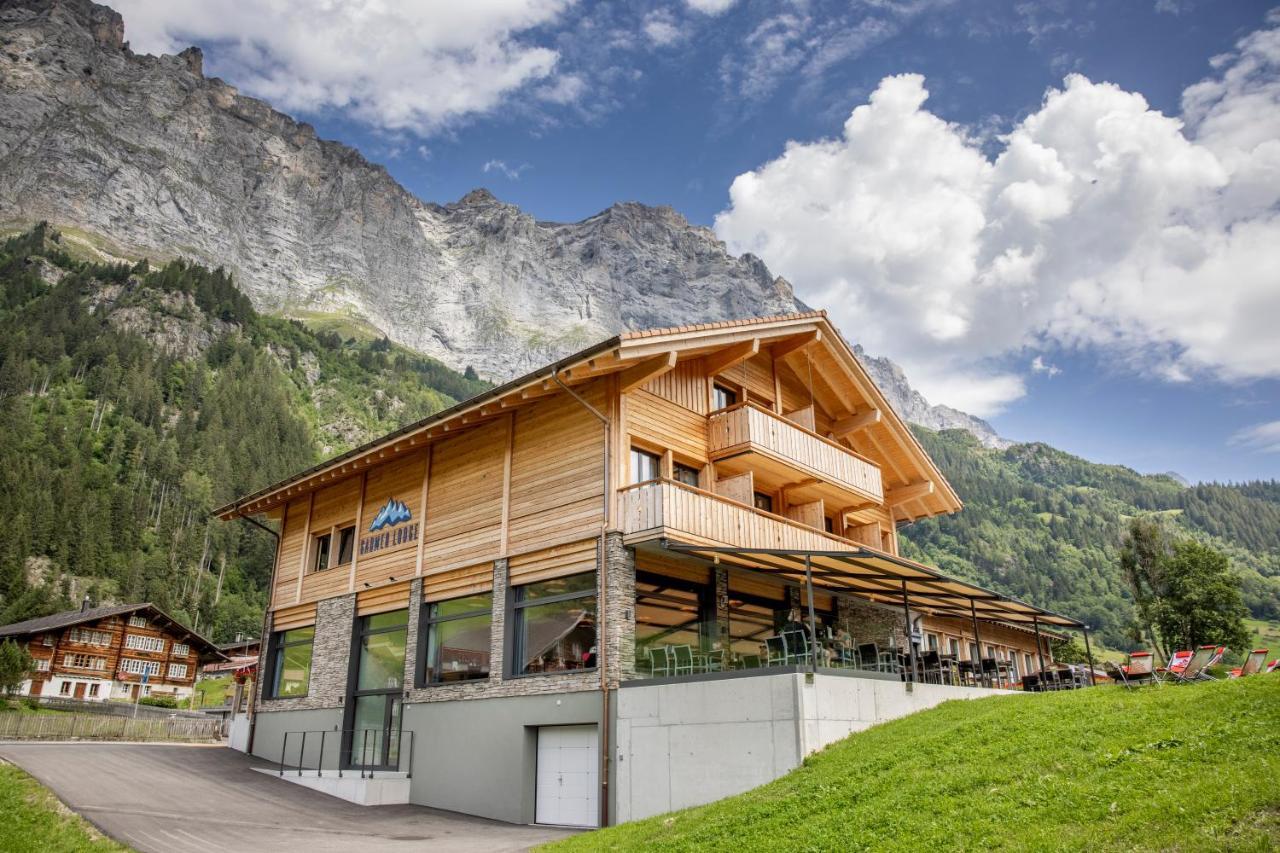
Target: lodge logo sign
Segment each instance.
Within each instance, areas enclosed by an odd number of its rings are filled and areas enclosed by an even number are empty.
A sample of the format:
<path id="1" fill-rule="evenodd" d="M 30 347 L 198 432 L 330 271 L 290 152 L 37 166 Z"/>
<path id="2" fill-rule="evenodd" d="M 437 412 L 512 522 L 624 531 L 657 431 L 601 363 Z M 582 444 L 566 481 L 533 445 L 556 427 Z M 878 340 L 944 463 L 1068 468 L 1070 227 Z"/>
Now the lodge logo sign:
<path id="1" fill-rule="evenodd" d="M 391 497 L 374 518 L 369 528 L 370 535 L 363 537 L 359 544 L 359 555 L 363 556 L 416 541 L 418 536 L 418 522 L 412 522 L 412 514 L 404 502 Z"/>

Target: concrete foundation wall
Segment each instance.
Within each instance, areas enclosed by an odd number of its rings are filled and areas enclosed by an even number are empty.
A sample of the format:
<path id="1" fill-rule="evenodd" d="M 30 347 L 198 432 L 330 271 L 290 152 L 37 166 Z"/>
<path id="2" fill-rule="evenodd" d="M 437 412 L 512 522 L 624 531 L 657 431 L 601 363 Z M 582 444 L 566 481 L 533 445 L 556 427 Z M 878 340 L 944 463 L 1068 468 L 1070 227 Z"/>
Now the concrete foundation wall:
<path id="1" fill-rule="evenodd" d="M 869 726 L 934 706 L 946 700 L 990 696 L 1001 691 L 919 684 L 909 686 L 895 680 L 819 674 L 811 680 L 803 673 L 781 673 L 647 685 L 634 683 L 617 691 L 614 806 L 616 821 L 632 820 L 708 802 L 757 787 L 797 767 L 805 755 Z"/>
<path id="2" fill-rule="evenodd" d="M 337 768 L 340 751 L 340 731 L 344 714 L 341 708 L 259 712 L 256 717 L 252 754 L 275 765 L 280 761 L 285 734 L 289 733 L 285 763 L 296 767 L 302 743 L 301 737 L 291 733 L 308 731 L 304 760 L 304 767 L 315 768 L 320 754 L 321 740 L 320 731 L 325 731 L 323 768 Z"/>
<path id="3" fill-rule="evenodd" d="M 536 729 L 540 726 L 587 724 L 600 725 L 602 710 L 601 693 L 589 692 L 405 704 L 404 728 L 415 732 L 410 802 L 515 823 L 533 823 L 536 761 Z"/>

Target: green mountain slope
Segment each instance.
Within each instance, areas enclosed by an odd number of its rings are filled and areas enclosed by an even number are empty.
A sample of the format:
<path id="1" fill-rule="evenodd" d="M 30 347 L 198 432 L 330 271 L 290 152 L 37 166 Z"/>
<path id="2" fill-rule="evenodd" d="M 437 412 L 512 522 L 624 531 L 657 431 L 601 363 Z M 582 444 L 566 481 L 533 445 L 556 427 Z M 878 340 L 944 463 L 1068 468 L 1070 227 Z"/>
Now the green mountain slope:
<path id="1" fill-rule="evenodd" d="M 95 598 L 153 601 L 219 639 L 259 631 L 274 540 L 248 526 L 210 522 L 211 508 L 399 425 L 416 420 L 488 387 L 382 340 L 346 341 L 333 332 L 314 333 L 298 323 L 259 315 L 223 272 L 175 263 L 160 269 L 80 263 L 64 253 L 55 235 L 41 229 L 0 244 L 0 514 L 6 534 L 0 538 L 0 624 L 74 605 L 86 591 Z"/>
<path id="2" fill-rule="evenodd" d="M 798 770 L 753 791 L 704 806 L 569 838 L 543 850 L 783 851 L 788 850 L 1271 850 L 1280 836 L 1280 674 L 1222 682 L 1127 691 L 1120 687 L 954 701 L 856 734 L 811 757 Z"/>
<path id="3" fill-rule="evenodd" d="M 1141 513 L 1160 513 L 1184 535 L 1194 536 L 1229 554 L 1243 581 L 1246 603 L 1257 618 L 1280 619 L 1280 504 L 1266 497 L 1276 493 L 1276 483 L 1185 487 L 1167 475 L 1142 475 L 1125 467 L 1092 463 L 1043 444 L 1019 444 L 1002 451 L 984 448 L 966 432 L 916 432 L 965 501 L 965 510 L 953 516 L 921 522 L 902 528 L 905 554 L 1035 603 L 1073 615 L 1098 628 L 1100 637 L 1113 647 L 1126 647 L 1131 605 L 1118 566 L 1119 543 L 1128 518 Z"/>

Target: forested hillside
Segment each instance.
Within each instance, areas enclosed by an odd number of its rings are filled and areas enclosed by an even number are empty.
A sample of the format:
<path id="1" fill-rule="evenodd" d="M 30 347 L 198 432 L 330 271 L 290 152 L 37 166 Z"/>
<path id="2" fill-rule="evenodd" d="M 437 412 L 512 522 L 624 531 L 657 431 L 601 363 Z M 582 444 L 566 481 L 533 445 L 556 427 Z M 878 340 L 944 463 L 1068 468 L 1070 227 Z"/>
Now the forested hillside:
<path id="1" fill-rule="evenodd" d="M 487 386 L 381 340 L 345 340 L 334 331 L 315 333 L 294 322 L 259 315 L 224 273 L 176 263 L 154 271 L 144 262 L 132 266 L 83 263 L 66 255 L 56 234 L 42 228 L 0 244 L 0 520 L 0 624 L 72 606 L 86 593 L 96 600 L 151 600 L 218 639 L 259 631 L 274 540 L 247 525 L 210 522 L 209 509 L 402 423 L 421 418 Z"/>
<path id="2" fill-rule="evenodd" d="M 1280 484 L 1273 482 L 1185 487 L 1171 477 L 1142 475 L 1125 467 L 1092 463 L 1040 443 L 1020 444 L 1001 451 L 983 448 L 969 433 L 954 430 L 937 433 L 917 429 L 918 436 L 965 501 L 965 510 L 953 516 L 916 523 L 904 528 L 904 553 L 1038 604 L 1078 617 L 1099 628 L 1101 637 L 1113 646 L 1125 647 L 1131 608 L 1118 563 L 1120 537 L 1128 519 L 1138 513 L 1158 513 L 1181 531 L 1226 552 L 1243 580 L 1245 603 L 1257 618 L 1280 619 Z"/>
<path id="3" fill-rule="evenodd" d="M 92 264 L 69 257 L 56 235 L 42 228 L 0 245 L 0 522 L 0 624 L 74 605 L 86 591 L 97 600 L 152 600 L 220 640 L 259 629 L 273 541 L 248 525 L 209 522 L 209 509 L 369 438 L 425 416 L 488 386 L 343 322 L 322 324 L 318 333 L 294 321 L 259 315 L 224 273 L 178 263 L 162 267 Z M 963 513 L 904 527 L 904 552 L 961 576 L 1088 620 L 1111 646 L 1123 646 L 1131 609 L 1118 568 L 1118 544 L 1128 516 L 1155 513 L 1228 553 L 1245 581 L 1245 600 L 1258 618 L 1280 618 L 1280 483 L 1184 486 L 1168 476 L 1142 476 L 1124 467 L 1098 465 L 1037 443 L 991 451 L 966 432 L 920 430 L 919 436 L 966 502 Z"/>

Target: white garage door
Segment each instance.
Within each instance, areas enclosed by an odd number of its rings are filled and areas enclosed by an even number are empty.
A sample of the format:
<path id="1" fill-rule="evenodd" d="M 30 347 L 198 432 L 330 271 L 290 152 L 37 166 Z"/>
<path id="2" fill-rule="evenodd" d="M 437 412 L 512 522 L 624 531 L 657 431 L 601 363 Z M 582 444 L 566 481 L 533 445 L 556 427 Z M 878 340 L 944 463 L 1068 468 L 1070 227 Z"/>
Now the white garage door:
<path id="1" fill-rule="evenodd" d="M 593 827 L 598 825 L 598 738 L 596 726 L 539 727 L 538 735 L 536 785 L 536 822 L 542 824 Z"/>

